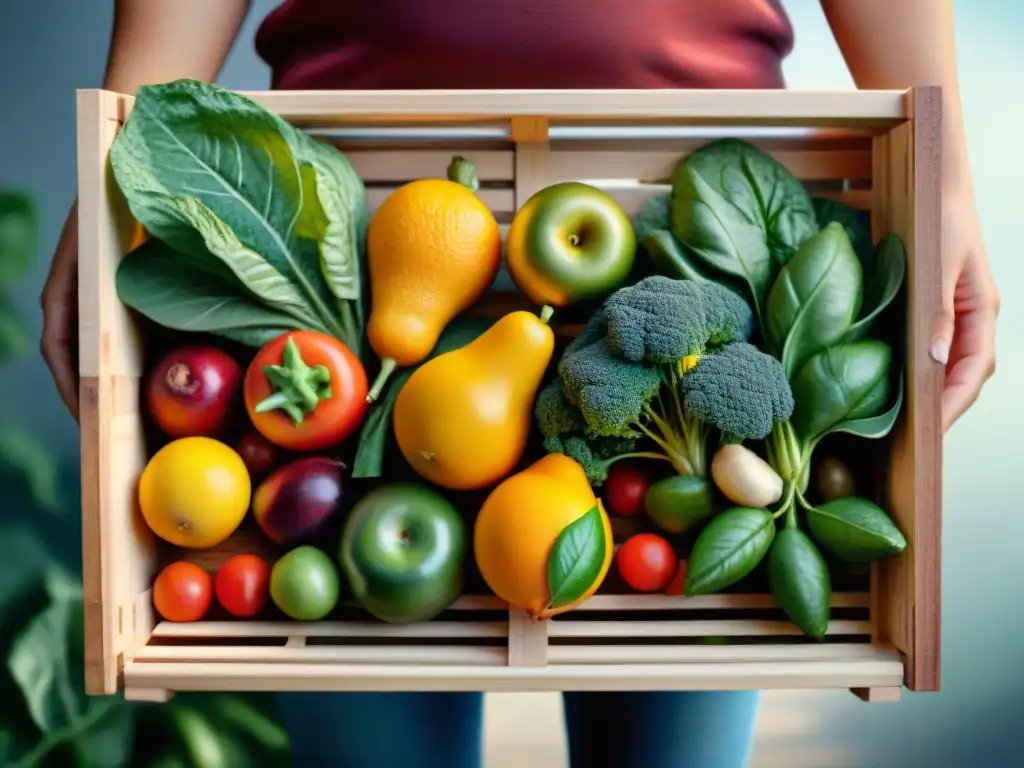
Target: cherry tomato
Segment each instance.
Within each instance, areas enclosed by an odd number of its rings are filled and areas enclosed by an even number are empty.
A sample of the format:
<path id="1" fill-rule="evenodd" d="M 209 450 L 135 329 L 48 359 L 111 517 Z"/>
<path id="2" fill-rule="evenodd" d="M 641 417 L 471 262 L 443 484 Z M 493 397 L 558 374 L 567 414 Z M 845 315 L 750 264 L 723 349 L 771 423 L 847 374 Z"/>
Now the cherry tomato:
<path id="1" fill-rule="evenodd" d="M 666 594 L 672 596 L 682 596 L 685 592 L 685 579 L 687 571 L 687 561 L 680 560 L 675 572 L 665 590 Z"/>
<path id="2" fill-rule="evenodd" d="M 609 512 L 620 517 L 636 517 L 644 511 L 644 499 L 651 482 L 646 473 L 635 464 L 626 462 L 620 462 L 612 465 L 603 489 L 603 500 Z"/>
<path id="3" fill-rule="evenodd" d="M 269 565 L 259 556 L 251 554 L 240 554 L 232 557 L 223 563 L 217 572 L 214 582 L 214 589 L 217 599 L 221 606 L 231 614 L 238 617 L 254 617 L 264 608 L 268 594 L 268 587 L 271 569 Z"/>
<path id="4" fill-rule="evenodd" d="M 616 556 L 617 566 L 621 576 L 628 586 L 639 592 L 650 592 L 661 591 L 666 587 L 676 571 L 678 561 L 671 544 L 662 537 L 652 533 L 640 533 L 629 538 L 620 547 Z"/>
<path id="5" fill-rule="evenodd" d="M 191 622 L 200 620 L 208 611 L 212 598 L 212 580 L 208 573 L 196 564 L 184 561 L 178 561 L 166 566 L 157 577 L 153 586 L 153 600 L 155 609 L 165 620 L 173 622 Z"/>
<path id="6" fill-rule="evenodd" d="M 366 414 L 368 385 L 364 368 L 357 357 L 338 339 L 316 331 L 295 331 L 280 336 L 260 349 L 247 370 L 244 383 L 244 400 L 251 423 L 269 441 L 286 450 L 318 451 L 340 445 L 360 426 Z"/>
<path id="7" fill-rule="evenodd" d="M 236 449 L 246 466 L 252 480 L 259 480 L 266 476 L 275 466 L 278 460 L 280 449 L 254 429 L 245 433 L 239 440 Z"/>

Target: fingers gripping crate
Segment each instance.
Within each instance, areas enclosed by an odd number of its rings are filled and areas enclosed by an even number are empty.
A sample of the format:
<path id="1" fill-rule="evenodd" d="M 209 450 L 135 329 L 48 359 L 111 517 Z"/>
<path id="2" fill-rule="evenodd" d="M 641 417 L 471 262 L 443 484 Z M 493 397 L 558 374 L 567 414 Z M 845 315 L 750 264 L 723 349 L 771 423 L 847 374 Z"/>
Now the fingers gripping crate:
<path id="1" fill-rule="evenodd" d="M 867 700 L 892 699 L 901 689 L 939 689 L 941 440 L 940 399 L 943 371 L 927 357 L 929 323 L 939 304 L 939 231 L 940 91 L 930 87 L 903 92 L 581 91 L 565 92 L 281 92 L 246 94 L 301 128 L 340 144 L 367 186 L 371 208 L 409 179 L 442 175 L 453 154 L 465 156 L 477 166 L 481 195 L 505 230 L 515 210 L 536 190 L 560 180 L 584 180 L 609 192 L 631 216 L 650 195 L 667 190 L 673 167 L 683 155 L 710 139 L 738 131 L 774 156 L 815 193 L 870 210 L 875 237 L 891 230 L 903 237 L 908 253 L 904 408 L 888 449 L 879 451 L 880 497 L 910 542 L 904 553 L 836 586 L 827 642 L 808 642 L 765 594 L 725 594 L 693 598 L 601 592 L 573 612 L 539 623 L 488 595 L 466 595 L 435 621 L 398 627 L 376 622 L 354 607 L 341 610 L 339 620 L 319 623 L 221 621 L 175 624 L 155 620 L 149 587 L 165 556 L 139 519 L 136 481 L 147 459 L 139 402 L 144 337 L 113 289 L 116 266 L 140 235 L 112 178 L 107 157 L 114 137 L 133 106 L 131 96 L 88 90 L 78 95 L 81 422 L 87 689 L 111 694 L 121 685 L 130 698 L 155 699 L 190 690 L 530 690 L 850 688 Z M 239 533 L 223 545 L 191 556 L 212 571 L 232 553 L 260 546 Z M 478 310 L 496 315 L 518 302 L 512 294 L 488 296 Z"/>

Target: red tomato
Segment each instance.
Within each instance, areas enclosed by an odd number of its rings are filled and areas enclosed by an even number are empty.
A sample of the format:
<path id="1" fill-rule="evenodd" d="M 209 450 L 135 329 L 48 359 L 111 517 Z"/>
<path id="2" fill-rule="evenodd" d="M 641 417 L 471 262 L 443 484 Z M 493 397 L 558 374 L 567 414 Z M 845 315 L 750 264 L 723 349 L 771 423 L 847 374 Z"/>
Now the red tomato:
<path id="1" fill-rule="evenodd" d="M 687 561 L 680 560 L 676 570 L 665 590 L 666 594 L 672 596 L 682 596 L 685 592 L 685 579 L 687 571 Z"/>
<path id="2" fill-rule="evenodd" d="M 238 617 L 252 617 L 258 614 L 264 606 L 268 595 L 268 586 L 271 568 L 260 556 L 249 554 L 238 554 L 229 559 L 218 569 L 214 582 L 214 589 L 218 602 L 231 614 Z"/>
<path id="3" fill-rule="evenodd" d="M 173 622 L 191 622 L 200 620 L 208 611 L 212 598 L 212 580 L 208 573 L 196 564 L 183 561 L 178 561 L 166 566 L 157 577 L 153 586 L 153 600 L 155 609 L 165 620 Z"/>
<path id="4" fill-rule="evenodd" d="M 677 558 L 671 544 L 662 537 L 652 533 L 640 533 L 629 538 L 620 547 L 616 556 L 617 567 L 625 583 L 636 591 L 645 592 L 661 591 L 667 586 L 677 569 Z"/>
<path id="5" fill-rule="evenodd" d="M 608 477 L 604 484 L 602 498 L 609 512 L 622 517 L 636 517 L 644 511 L 644 498 L 650 485 L 650 481 L 646 473 L 634 464 L 626 462 L 618 462 L 611 466 Z"/>
<path id="6" fill-rule="evenodd" d="M 361 424 L 366 414 L 368 385 L 365 371 L 358 358 L 339 340 L 317 331 L 295 331 L 283 335 L 265 345 L 256 355 L 245 374 L 244 395 L 247 412 L 254 426 L 267 440 L 287 450 L 316 451 L 331 448 L 345 441 Z"/>

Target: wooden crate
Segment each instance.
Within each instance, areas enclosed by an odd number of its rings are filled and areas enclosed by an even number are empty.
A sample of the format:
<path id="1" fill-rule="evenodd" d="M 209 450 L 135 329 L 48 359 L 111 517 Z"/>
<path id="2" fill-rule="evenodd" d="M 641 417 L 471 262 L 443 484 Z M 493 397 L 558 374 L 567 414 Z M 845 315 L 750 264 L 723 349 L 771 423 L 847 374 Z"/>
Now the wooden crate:
<path id="1" fill-rule="evenodd" d="M 483 183 L 480 194 L 506 226 L 514 210 L 535 190 L 559 180 L 580 179 L 605 188 L 632 214 L 648 196 L 663 190 L 679 157 L 713 137 L 738 132 L 772 154 L 815 191 L 872 211 L 875 234 L 897 231 L 908 247 L 906 399 L 890 448 L 866 444 L 885 460 L 882 499 L 907 536 L 909 547 L 900 558 L 880 564 L 835 596 L 829 643 L 807 642 L 764 594 L 728 594 L 696 598 L 601 593 L 568 615 L 540 624 L 489 596 L 465 596 L 435 622 L 398 627 L 376 622 L 352 608 L 341 621 L 318 623 L 224 621 L 179 625 L 154 620 L 150 587 L 161 558 L 136 509 L 136 481 L 147 459 L 138 402 L 143 353 L 137 321 L 114 294 L 116 264 L 139 235 L 109 171 L 108 149 L 133 104 L 132 97 L 93 89 L 78 94 L 83 525 L 87 690 L 111 694 L 122 684 L 129 699 L 160 699 L 177 690 L 537 690 L 850 688 L 867 700 L 891 700 L 903 686 L 923 692 L 939 688 L 941 440 L 940 400 L 943 372 L 927 355 L 930 319 L 939 305 L 940 92 L 932 87 L 900 92 L 584 91 L 560 92 L 278 92 L 246 94 L 303 128 L 340 143 L 366 183 L 373 206 L 406 180 L 442 175 L 453 153 L 473 160 Z M 195 556 L 211 568 L 246 544 L 237 537 L 227 546 Z M 709 637 L 729 639 L 724 645 L 693 641 Z"/>

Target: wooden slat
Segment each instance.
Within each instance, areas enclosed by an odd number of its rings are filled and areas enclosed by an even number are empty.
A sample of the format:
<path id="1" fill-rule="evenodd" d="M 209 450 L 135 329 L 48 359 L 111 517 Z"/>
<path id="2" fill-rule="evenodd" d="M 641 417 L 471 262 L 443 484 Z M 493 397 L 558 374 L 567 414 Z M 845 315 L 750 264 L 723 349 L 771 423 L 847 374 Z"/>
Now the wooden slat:
<path id="1" fill-rule="evenodd" d="M 842 661 L 861 660 L 884 661 L 893 659 L 893 650 L 868 644 L 836 643 L 807 643 L 794 645 L 770 644 L 686 645 L 557 645 L 550 648 L 548 654 L 549 664 L 596 664 L 707 663 L 730 662 L 815 661 L 828 660 Z"/>
<path id="2" fill-rule="evenodd" d="M 500 692 L 644 690 L 699 690 L 831 689 L 861 687 L 900 686 L 904 667 L 895 653 L 878 660 L 851 660 L 744 662 L 688 664 L 582 664 L 527 668 L 503 666 L 429 665 L 226 663 L 168 663 L 131 661 L 125 668 L 125 686 L 183 691 L 355 691 L 477 691 Z"/>
<path id="3" fill-rule="evenodd" d="M 508 622 L 465 622 L 443 621 L 424 622 L 402 625 L 392 625 L 381 622 L 317 622 L 313 623 L 291 622 L 225 621 L 185 623 L 162 622 L 155 627 L 151 636 L 158 638 L 195 638 L 305 637 L 372 638 L 505 638 L 508 634 Z"/>
<path id="4" fill-rule="evenodd" d="M 789 621 L 766 621 L 732 619 L 689 621 L 559 621 L 555 619 L 549 623 L 548 636 L 554 638 L 577 637 L 609 638 L 634 637 L 701 637 L 734 636 L 755 637 L 803 636 L 802 631 Z M 827 635 L 870 635 L 871 626 L 869 621 L 850 621 L 834 620 L 829 623 Z"/>
<path id="5" fill-rule="evenodd" d="M 480 188 L 477 193 L 480 198 L 493 212 L 511 214 L 515 209 L 513 189 L 509 188 Z M 367 187 L 367 204 L 371 212 L 375 210 L 398 188 L 391 186 L 386 187 Z"/>
<path id="6" fill-rule="evenodd" d="M 909 259 L 907 286 L 911 300 L 907 302 L 907 348 L 906 395 L 903 414 L 894 436 L 889 470 L 888 507 L 908 540 L 908 549 L 900 556 L 884 563 L 879 581 L 885 590 L 880 607 L 889 639 L 906 655 L 906 686 L 912 690 L 935 691 L 940 687 L 941 589 L 942 391 L 945 370 L 929 356 L 931 325 L 941 306 L 941 149 L 941 92 L 935 88 L 920 88 L 913 91 L 913 123 L 893 129 L 887 139 L 888 165 L 887 217 L 890 229 L 903 236 Z"/>
<path id="7" fill-rule="evenodd" d="M 581 611 L 603 611 L 716 610 L 764 609 L 777 607 L 771 595 L 765 594 L 742 595 L 738 594 L 721 594 L 690 597 L 680 596 L 628 594 L 626 595 L 597 595 L 589 599 L 574 609 L 574 613 Z M 866 593 L 835 593 L 832 598 L 831 607 L 836 608 L 867 608 L 871 597 Z"/>
<path id="8" fill-rule="evenodd" d="M 404 666 L 426 664 L 464 665 L 471 667 L 480 667 L 506 665 L 509 651 L 504 647 L 462 646 L 311 646 L 297 647 L 275 646 L 172 646 L 150 645 L 140 650 L 133 660 L 134 664 L 167 663 L 187 664 L 216 662 L 241 664 L 257 662 L 277 664 L 383 664 Z"/>
<path id="9" fill-rule="evenodd" d="M 596 119 L 644 124 L 665 123 L 834 126 L 895 125 L 907 119 L 906 91 L 877 91 L 653 90 L 513 90 L 491 91 L 458 90 L 366 91 L 264 91 L 243 93 L 265 107 L 298 124 L 324 126 L 358 123 L 373 124 L 399 120 L 402 124 L 538 116 L 555 121 Z"/>
<path id="10" fill-rule="evenodd" d="M 367 183 L 384 182 L 401 183 L 421 178 L 446 178 L 448 166 L 455 154 L 466 158 L 475 165 L 480 182 L 506 181 L 511 182 L 513 178 L 513 153 L 509 151 L 462 151 L 458 149 L 446 150 L 427 149 L 423 150 L 375 150 L 344 150 L 347 157 L 362 180 Z"/>

